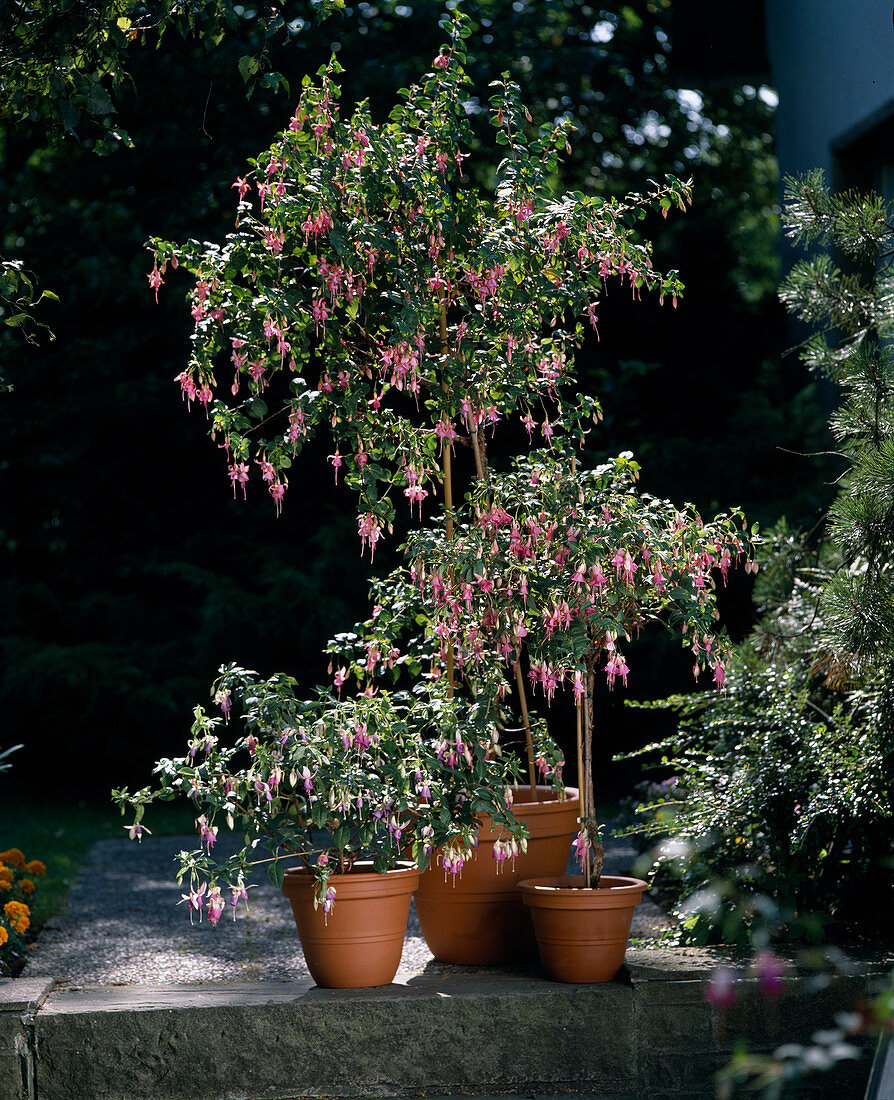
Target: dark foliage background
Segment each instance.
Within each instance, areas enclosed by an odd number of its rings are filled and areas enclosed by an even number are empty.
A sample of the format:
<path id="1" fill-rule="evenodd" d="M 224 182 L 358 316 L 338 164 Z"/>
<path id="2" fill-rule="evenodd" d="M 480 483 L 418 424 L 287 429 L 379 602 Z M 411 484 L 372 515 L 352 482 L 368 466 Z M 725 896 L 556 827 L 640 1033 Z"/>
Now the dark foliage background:
<path id="1" fill-rule="evenodd" d="M 333 487 L 323 447 L 296 466 L 284 515 L 275 520 L 269 500 L 233 501 L 222 457 L 207 438 L 200 412 L 188 416 L 172 380 L 186 363 L 190 323 L 182 282 L 170 275 L 158 305 L 147 287 L 148 237 L 220 239 L 233 221 L 232 181 L 287 121 L 300 78 L 338 52 L 346 102 L 369 96 L 379 117 L 387 115 L 396 91 L 428 67 L 441 39 L 436 0 L 349 4 L 343 13 L 318 25 L 298 1 L 284 4 L 284 23 L 271 38 L 246 4 L 222 36 L 146 33 L 126 48 L 131 81 L 116 90 L 117 121 L 135 144 L 98 157 L 88 126 L 77 139 L 48 134 L 43 118 L 0 118 L 2 252 L 19 256 L 61 300 L 40 309 L 57 338 L 28 345 L 15 329 L 0 330 L 2 372 L 15 389 L 0 400 L 0 743 L 25 742 L 15 764 L 20 782 L 92 796 L 115 784 L 143 785 L 152 761 L 179 746 L 220 662 L 233 659 L 265 673 L 285 668 L 311 687 L 327 679 L 322 647 L 328 637 L 365 615 L 368 563 L 360 561 L 351 497 Z M 777 358 L 782 332 L 775 292 L 776 184 L 771 107 L 754 87 L 723 83 L 680 95 L 673 78 L 674 6 L 670 1 L 593 4 L 574 0 L 468 0 L 463 6 L 479 24 L 469 67 L 483 101 L 489 81 L 507 69 L 520 83 L 536 123 L 569 112 L 578 126 L 561 185 L 620 195 L 668 172 L 696 179 L 693 213 L 648 225 L 661 265 L 678 268 L 689 291 L 676 312 L 611 294 L 600 313 L 599 335 L 581 353 L 581 379 L 604 403 L 606 423 L 592 438 L 594 453 L 632 449 L 643 464 L 645 488 L 711 509 L 740 504 L 754 520 L 809 522 L 825 498 L 816 467 L 777 448 L 809 451 L 824 422 L 802 368 Z M 645 698 L 689 687 L 687 663 L 654 639 L 642 645 L 632 691 Z M 620 698 L 604 699 L 605 756 L 656 734 L 621 717 Z M 263 51 L 294 93 L 254 85 L 249 99 L 238 63 Z M 751 620 L 748 587 L 741 584 L 726 600 L 730 628 L 741 635 Z M 485 187 L 498 156 L 481 126 L 470 168 Z M 602 789 L 627 782 L 619 770 Z"/>

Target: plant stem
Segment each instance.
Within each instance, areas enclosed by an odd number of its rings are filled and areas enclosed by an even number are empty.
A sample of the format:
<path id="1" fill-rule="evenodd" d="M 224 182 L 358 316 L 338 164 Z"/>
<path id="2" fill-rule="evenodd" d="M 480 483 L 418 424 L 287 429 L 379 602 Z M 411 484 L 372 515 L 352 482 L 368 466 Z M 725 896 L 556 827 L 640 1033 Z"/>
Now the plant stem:
<path id="1" fill-rule="evenodd" d="M 581 816 L 583 816 L 585 795 L 583 778 L 584 774 L 583 763 L 583 741 L 582 718 L 582 705 L 579 698 L 576 702 L 576 735 L 577 757 L 577 777 L 578 781 L 580 810 Z"/>
<path id="2" fill-rule="evenodd" d="M 444 502 L 446 521 L 446 538 L 451 543 L 454 538 L 452 477 L 452 454 L 448 440 L 444 440 L 442 444 L 443 485 L 444 489 Z M 440 334 L 443 355 L 448 355 L 447 317 L 447 300 L 443 289 L 441 289 Z M 448 698 L 452 699 L 454 695 L 455 678 L 453 644 L 448 645 L 446 666 L 448 689 Z M 447 392 L 448 388 L 442 378 L 442 388 Z"/>
<path id="3" fill-rule="evenodd" d="M 525 731 L 528 762 L 529 782 L 532 794 L 532 801 L 539 802 L 539 797 L 537 789 L 532 733 L 526 698 L 524 683 L 519 660 L 515 664 L 515 673 Z"/>
<path id="4" fill-rule="evenodd" d="M 585 886 L 588 890 L 593 886 L 590 854 L 589 827 L 594 814 L 594 796 L 592 774 L 593 697 L 595 679 L 591 662 L 588 666 L 586 686 L 584 717 L 583 755 L 584 776 L 581 791 L 582 814 L 587 830 L 587 840 L 585 866 Z"/>

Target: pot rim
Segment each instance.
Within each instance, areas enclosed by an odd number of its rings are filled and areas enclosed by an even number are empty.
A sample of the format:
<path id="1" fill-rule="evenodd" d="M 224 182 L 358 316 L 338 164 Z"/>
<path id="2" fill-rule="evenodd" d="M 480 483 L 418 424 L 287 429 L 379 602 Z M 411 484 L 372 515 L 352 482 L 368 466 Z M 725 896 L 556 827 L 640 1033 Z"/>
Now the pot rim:
<path id="1" fill-rule="evenodd" d="M 553 897 L 564 896 L 576 898 L 622 896 L 626 894 L 641 893 L 648 888 L 648 882 L 628 876 L 602 875 L 600 879 L 600 886 L 595 888 L 587 888 L 583 886 L 583 875 L 562 875 L 560 876 L 544 876 L 520 880 L 517 885 L 518 889 L 530 897 Z"/>
<path id="2" fill-rule="evenodd" d="M 349 873 L 331 873 L 328 877 L 333 884 L 354 882 L 359 883 L 382 881 L 387 878 L 401 878 L 421 874 L 415 862 L 408 860 L 400 860 L 396 866 L 385 871 L 374 871 L 372 860 L 357 860 Z M 296 887 L 303 883 L 316 883 L 316 877 L 310 869 L 299 866 L 284 869 L 284 881 Z"/>

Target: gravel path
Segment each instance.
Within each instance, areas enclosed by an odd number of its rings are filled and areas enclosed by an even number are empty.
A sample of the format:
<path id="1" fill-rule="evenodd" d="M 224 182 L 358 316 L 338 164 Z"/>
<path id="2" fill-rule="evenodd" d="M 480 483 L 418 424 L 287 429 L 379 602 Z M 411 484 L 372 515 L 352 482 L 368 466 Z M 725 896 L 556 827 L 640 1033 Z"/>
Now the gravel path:
<path id="1" fill-rule="evenodd" d="M 309 977 L 288 901 L 262 876 L 250 892 L 250 907 L 240 906 L 235 922 L 228 911 L 216 928 L 205 921 L 191 925 L 175 878 L 174 857 L 182 848 L 192 848 L 194 837 L 144 838 L 140 844 L 125 839 L 100 841 L 93 846 L 61 914 L 45 925 L 22 977 L 54 977 L 63 989 L 102 985 L 213 981 L 278 981 Z M 412 907 L 398 977 L 403 980 L 421 972 L 447 973 L 469 969 L 435 962 L 423 939 Z M 634 916 L 633 935 L 645 936 L 669 925 L 666 917 L 646 898 Z M 628 874 L 634 851 L 613 844 L 609 871 Z"/>

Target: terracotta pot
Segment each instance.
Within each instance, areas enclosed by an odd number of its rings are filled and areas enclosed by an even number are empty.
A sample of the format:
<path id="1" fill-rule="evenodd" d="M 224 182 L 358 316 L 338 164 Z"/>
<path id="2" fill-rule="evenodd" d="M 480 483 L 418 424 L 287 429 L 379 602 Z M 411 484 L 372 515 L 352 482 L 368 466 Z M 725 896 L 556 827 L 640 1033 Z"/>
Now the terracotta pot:
<path id="1" fill-rule="evenodd" d="M 557 981 L 579 983 L 607 982 L 615 977 L 623 965 L 634 910 L 647 886 L 645 882 L 634 878 L 602 875 L 598 889 L 585 889 L 583 876 L 563 875 L 533 878 L 519 882 L 519 890 L 532 915 L 541 960 L 550 977 Z"/>
<path id="2" fill-rule="evenodd" d="M 371 862 L 358 862 L 349 874 L 330 876 L 329 883 L 337 891 L 333 911 L 325 917 L 322 907 L 315 909 L 313 903 L 316 881 L 313 875 L 301 868 L 286 870 L 282 890 L 291 904 L 308 967 L 317 985 L 330 988 L 356 988 L 391 984 L 399 964 L 408 920 L 411 897 L 419 882 L 420 873 L 414 864 L 401 864 L 398 869 L 382 873 L 373 872 Z"/>
<path id="3" fill-rule="evenodd" d="M 518 879 L 544 875 L 560 875 L 566 870 L 572 839 L 578 830 L 579 800 L 577 789 L 566 787 L 566 801 L 557 802 L 550 787 L 538 787 L 539 802 L 531 801 L 531 787 L 518 788 L 512 812 L 529 827 L 528 851 L 514 860 L 514 868 L 507 860 L 501 864 L 493 858 L 493 845 L 500 835 L 489 818 L 482 817 L 477 851 L 458 876 L 446 875 L 435 856 L 422 877 L 415 898 L 421 929 L 431 951 L 438 961 L 470 965 L 492 965 L 504 962 L 537 959 L 537 950 L 532 923 L 517 888 Z"/>

